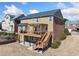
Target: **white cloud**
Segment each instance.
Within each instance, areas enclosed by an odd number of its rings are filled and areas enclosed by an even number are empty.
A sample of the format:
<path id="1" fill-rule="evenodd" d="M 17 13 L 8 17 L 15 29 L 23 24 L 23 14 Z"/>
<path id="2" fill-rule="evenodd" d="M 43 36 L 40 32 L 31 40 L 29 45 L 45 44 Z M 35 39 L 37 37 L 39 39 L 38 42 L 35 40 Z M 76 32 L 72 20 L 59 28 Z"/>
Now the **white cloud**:
<path id="1" fill-rule="evenodd" d="M 71 2 L 70 4 L 73 6 L 71 7 L 68 8 L 68 7 L 61 10 L 64 16 L 66 15 L 69 15 L 67 16 L 65 17 L 68 18 L 68 16 L 69 16 L 70 19 L 79 20 L 79 3 L 77 2 Z M 64 3 L 61 4 L 64 6 Z"/>
<path id="2" fill-rule="evenodd" d="M 72 7 L 79 8 L 79 2 L 72 2 L 70 3 L 74 6 Z"/>
<path id="3" fill-rule="evenodd" d="M 29 12 L 30 14 L 39 13 L 39 11 L 34 9 L 30 9 Z"/>
<path id="4" fill-rule="evenodd" d="M 23 11 L 22 10 L 18 8 L 14 5 L 9 6 L 5 5 L 6 10 L 3 11 L 4 14 L 8 14 L 15 15 L 23 14 Z"/>
<path id="5" fill-rule="evenodd" d="M 75 16 L 79 15 L 79 8 L 66 8 L 68 9 L 64 9 L 63 8 L 62 13 L 71 15 Z"/>
<path id="6" fill-rule="evenodd" d="M 60 2 L 56 5 L 58 8 L 66 8 L 65 4 L 64 4 Z"/>
<path id="7" fill-rule="evenodd" d="M 72 15 L 76 16 L 74 15 L 78 16 L 79 14 L 79 3 L 77 2 L 71 2 L 71 5 L 74 7 L 63 9 L 62 11 L 63 13 Z"/>

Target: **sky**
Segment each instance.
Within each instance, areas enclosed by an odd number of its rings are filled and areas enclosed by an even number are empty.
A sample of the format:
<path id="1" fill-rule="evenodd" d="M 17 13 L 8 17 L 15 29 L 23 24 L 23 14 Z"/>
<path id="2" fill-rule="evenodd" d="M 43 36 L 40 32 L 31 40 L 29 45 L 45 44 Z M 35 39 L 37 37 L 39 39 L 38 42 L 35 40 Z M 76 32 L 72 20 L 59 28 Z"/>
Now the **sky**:
<path id="1" fill-rule="evenodd" d="M 60 9 L 63 15 L 63 17 L 68 19 L 72 21 L 77 20 L 79 20 L 79 3 L 77 2 L 0 2 L 0 21 L 2 21 L 4 16 L 7 14 L 16 15 L 25 14 L 25 15 L 37 13 L 51 10 Z"/>

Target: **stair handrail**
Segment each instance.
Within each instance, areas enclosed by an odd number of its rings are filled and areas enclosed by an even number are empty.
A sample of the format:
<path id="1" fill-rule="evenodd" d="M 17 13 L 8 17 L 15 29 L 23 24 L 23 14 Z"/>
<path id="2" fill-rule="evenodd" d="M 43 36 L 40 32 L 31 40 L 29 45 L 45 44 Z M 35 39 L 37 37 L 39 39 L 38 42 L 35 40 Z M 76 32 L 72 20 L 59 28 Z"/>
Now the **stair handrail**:
<path id="1" fill-rule="evenodd" d="M 45 41 L 42 42 L 43 46 L 43 47 L 48 45 L 48 41 L 49 40 Z M 51 36 L 51 32 L 52 33 L 51 31 L 49 35 Z M 46 38 L 49 39 L 51 37 Z"/>

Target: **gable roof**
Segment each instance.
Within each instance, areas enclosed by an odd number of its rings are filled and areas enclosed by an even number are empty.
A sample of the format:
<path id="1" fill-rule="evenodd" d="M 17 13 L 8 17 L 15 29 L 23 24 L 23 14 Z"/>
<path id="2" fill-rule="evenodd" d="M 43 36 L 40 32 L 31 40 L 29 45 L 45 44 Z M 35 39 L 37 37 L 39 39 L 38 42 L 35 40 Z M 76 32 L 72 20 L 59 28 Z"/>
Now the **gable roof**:
<path id="1" fill-rule="evenodd" d="M 13 20 L 20 20 L 24 17 L 26 16 L 23 14 L 20 15 L 18 15 L 13 18 Z"/>
<path id="2" fill-rule="evenodd" d="M 42 12 L 37 13 L 28 15 L 22 19 L 26 19 L 37 18 L 47 16 L 54 16 L 59 18 L 63 18 L 61 13 L 60 9 L 55 9 L 57 10 L 54 10 Z"/>

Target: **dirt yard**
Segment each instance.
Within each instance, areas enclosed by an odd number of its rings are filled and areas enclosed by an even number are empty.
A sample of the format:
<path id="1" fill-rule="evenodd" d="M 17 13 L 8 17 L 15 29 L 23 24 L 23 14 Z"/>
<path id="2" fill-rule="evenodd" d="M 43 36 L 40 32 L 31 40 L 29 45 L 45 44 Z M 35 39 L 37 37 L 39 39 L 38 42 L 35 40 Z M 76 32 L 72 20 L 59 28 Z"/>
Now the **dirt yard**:
<path id="1" fill-rule="evenodd" d="M 42 55 L 47 56 L 79 56 L 79 34 L 75 33 L 77 34 L 73 33 L 72 34 L 72 35 L 67 37 L 66 39 L 62 41 L 61 46 L 57 49 L 52 49 L 50 48 L 43 53 L 44 54 L 37 53 L 31 50 L 28 50 L 27 47 L 21 45 L 17 42 L 3 45 L 0 45 L 0 55 L 7 56 L 44 56 Z"/>
<path id="2" fill-rule="evenodd" d="M 49 48 L 44 54 L 44 55 L 48 55 L 59 56 L 79 56 L 79 33 L 75 32 L 72 32 L 72 35 L 67 37 L 63 42 L 62 40 L 61 46 L 57 49 L 53 49 Z"/>

